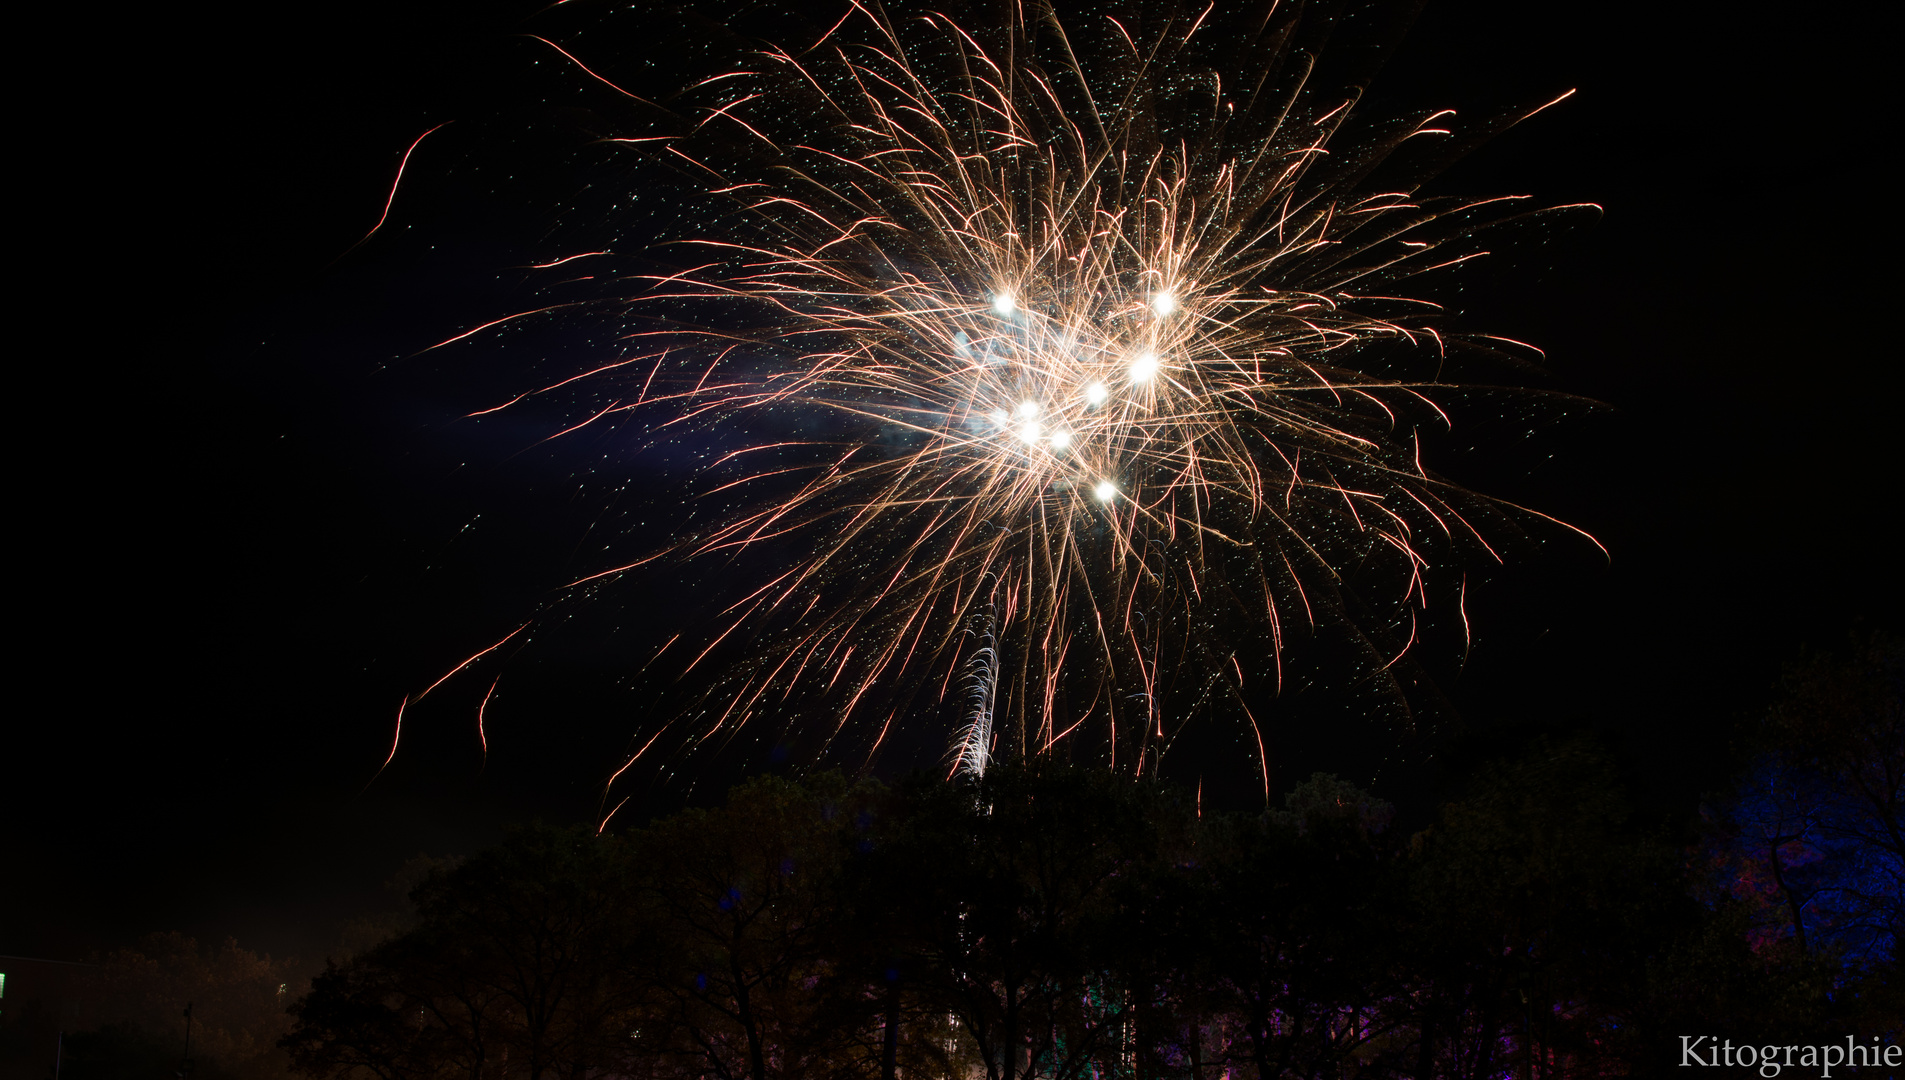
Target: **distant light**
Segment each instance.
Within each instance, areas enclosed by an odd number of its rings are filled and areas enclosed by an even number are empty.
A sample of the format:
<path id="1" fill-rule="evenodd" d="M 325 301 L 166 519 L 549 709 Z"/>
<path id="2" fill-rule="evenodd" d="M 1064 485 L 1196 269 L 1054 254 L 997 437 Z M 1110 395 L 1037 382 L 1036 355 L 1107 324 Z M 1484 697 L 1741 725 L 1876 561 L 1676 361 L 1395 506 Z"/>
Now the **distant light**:
<path id="1" fill-rule="evenodd" d="M 1051 445 L 1056 450 L 1063 450 L 1068 446 L 1071 440 L 1071 432 L 1064 430 L 1054 431 L 1050 438 Z"/>
<path id="2" fill-rule="evenodd" d="M 1036 401 L 1026 400 L 1020 404 L 1017 411 L 1020 417 L 1026 419 L 1030 419 L 1039 415 L 1040 407 Z"/>
<path id="3" fill-rule="evenodd" d="M 1159 360 L 1155 353 L 1146 352 L 1136 357 L 1131 364 L 1130 373 L 1132 381 L 1136 383 L 1145 383 L 1150 381 L 1156 374 L 1159 368 Z"/>
<path id="4" fill-rule="evenodd" d="M 1178 303 L 1173 293 L 1167 290 L 1159 292 L 1153 297 L 1152 304 L 1153 309 L 1157 316 L 1161 318 L 1170 317 L 1178 308 Z"/>
<path id="5" fill-rule="evenodd" d="M 1007 426 L 1010 421 L 1010 416 L 1006 411 L 1002 410 L 994 410 L 990 415 L 994 422 L 1001 427 Z"/>
<path id="6" fill-rule="evenodd" d="M 1113 499 L 1117 492 L 1115 485 L 1107 480 L 1099 483 L 1095 489 L 1096 496 L 1102 502 L 1109 502 Z"/>
<path id="7" fill-rule="evenodd" d="M 1013 294 L 1008 291 L 1003 291 L 994 295 L 992 307 L 999 316 L 1009 316 L 1015 311 L 1017 306 Z"/>
<path id="8" fill-rule="evenodd" d="M 1038 440 L 1041 432 L 1041 426 L 1035 421 L 1029 421 L 1020 428 L 1020 436 L 1025 443 L 1032 444 Z"/>

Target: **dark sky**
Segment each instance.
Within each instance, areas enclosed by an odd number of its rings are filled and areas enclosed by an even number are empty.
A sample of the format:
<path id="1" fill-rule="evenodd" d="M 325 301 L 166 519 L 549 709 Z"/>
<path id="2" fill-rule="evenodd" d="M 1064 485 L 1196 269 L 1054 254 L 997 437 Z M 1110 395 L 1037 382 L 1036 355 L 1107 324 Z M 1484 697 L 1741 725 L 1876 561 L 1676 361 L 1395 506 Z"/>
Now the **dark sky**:
<path id="1" fill-rule="evenodd" d="M 391 2 L 274 9 L 223 3 L 46 29 L 61 70 L 33 103 L 37 201 L 21 214 L 30 303 L 15 312 L 14 370 L 28 372 L 18 439 L 18 653 L 6 739 L 0 953 L 66 957 L 164 928 L 310 956 L 411 854 L 468 852 L 527 816 L 579 821 L 629 733 L 632 704 L 612 687 L 631 662 L 592 614 L 512 669 L 490 717 L 491 757 L 482 772 L 470 716 L 487 680 L 449 691 L 408 721 L 404 754 L 372 787 L 399 699 L 526 618 L 574 561 L 595 504 L 574 496 L 578 452 L 446 422 L 496 384 L 478 360 L 392 361 L 499 313 L 524 294 L 513 267 L 595 227 L 561 208 L 594 205 L 616 176 L 580 166 L 569 110 L 587 103 L 583 83 L 524 37 L 537 5 Z M 1475 300 L 1467 324 L 1545 347 L 1555 387 L 1611 405 L 1598 419 L 1549 424 L 1509 462 L 1469 465 L 1493 489 L 1591 528 L 1614 551 L 1613 565 L 1559 556 L 1504 572 L 1482 604 L 1475 657 L 1452 693 L 1479 726 L 1522 722 L 1597 727 L 1659 788 L 1705 783 L 1737 719 L 1762 704 L 1779 665 L 1805 643 L 1834 645 L 1856 626 L 1898 627 L 1902 588 L 1892 510 L 1899 490 L 1892 190 L 1879 168 L 1898 126 L 1880 43 L 1897 41 L 1888 8 L 1692 3 L 1640 6 L 1447 0 L 1430 4 L 1377 88 L 1397 104 L 1487 108 L 1580 87 L 1578 97 L 1476 153 L 1440 186 L 1603 203 L 1607 215 L 1532 253 Z M 398 157 L 419 132 L 456 121 L 423 145 L 384 234 L 339 260 L 379 216 Z M 634 601 L 621 618 L 666 618 Z"/>

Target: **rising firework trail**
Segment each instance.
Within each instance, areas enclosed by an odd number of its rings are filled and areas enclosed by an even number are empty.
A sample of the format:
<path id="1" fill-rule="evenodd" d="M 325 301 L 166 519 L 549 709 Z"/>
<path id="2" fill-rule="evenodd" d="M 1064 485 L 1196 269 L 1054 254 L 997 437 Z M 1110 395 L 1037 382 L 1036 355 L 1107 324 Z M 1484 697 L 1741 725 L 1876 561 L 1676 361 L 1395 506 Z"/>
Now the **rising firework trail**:
<path id="1" fill-rule="evenodd" d="M 952 767 L 977 773 L 991 754 L 1088 756 L 1134 774 L 1154 769 L 1193 723 L 1221 726 L 1270 782 L 1261 704 L 1281 691 L 1303 642 L 1334 641 L 1343 678 L 1394 688 L 1434 609 L 1458 608 L 1463 569 L 1540 514 L 1466 491 L 1425 465 L 1424 436 L 1448 430 L 1463 387 L 1447 373 L 1469 356 L 1522 363 L 1529 349 L 1503 339 L 1456 333 L 1410 283 L 1485 255 L 1484 235 L 1544 213 L 1519 197 L 1430 198 L 1421 186 L 1461 151 L 1539 108 L 1457 128 L 1450 112 L 1366 119 L 1359 108 L 1379 49 L 1322 47 L 1356 26 L 1336 5 L 1266 4 L 1235 15 L 1147 4 L 1065 17 L 1033 4 L 988 21 L 885 8 L 867 0 L 810 40 L 758 47 L 660 105 L 618 84 L 612 57 L 538 38 L 591 80 L 613 87 L 632 118 L 610 141 L 695 179 L 714 209 L 644 256 L 672 260 L 596 308 L 618 320 L 624 350 L 522 396 L 575 395 L 568 431 L 609 424 L 652 443 L 696 431 L 718 450 L 698 475 L 694 518 L 667 550 L 593 569 L 573 586 L 583 596 L 666 558 L 729 560 L 760 575 L 694 644 L 669 639 L 681 670 L 704 673 L 700 697 L 636 743 L 691 751 L 751 732 L 870 762 L 896 729 L 927 722 L 950 734 Z M 568 316 L 568 302 L 523 314 Z"/>
<path id="2" fill-rule="evenodd" d="M 990 759 L 993 743 L 993 716 L 999 672 L 996 606 L 992 596 L 988 595 L 981 610 L 973 616 L 971 631 L 972 645 L 964 676 L 964 721 L 955 740 L 953 757 L 955 771 L 970 776 L 983 776 Z"/>

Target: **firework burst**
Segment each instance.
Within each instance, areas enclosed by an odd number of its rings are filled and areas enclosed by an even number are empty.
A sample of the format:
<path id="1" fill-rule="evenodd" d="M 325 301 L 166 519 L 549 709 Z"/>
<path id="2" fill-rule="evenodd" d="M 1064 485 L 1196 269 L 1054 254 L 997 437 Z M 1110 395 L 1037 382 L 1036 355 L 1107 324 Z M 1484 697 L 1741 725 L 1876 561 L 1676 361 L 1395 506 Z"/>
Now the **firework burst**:
<path id="1" fill-rule="evenodd" d="M 668 549 L 575 582 L 586 593 L 665 555 L 709 560 L 765 551 L 769 569 L 695 646 L 670 639 L 680 668 L 719 667 L 710 689 L 637 745 L 696 747 L 761 728 L 799 726 L 812 754 L 876 755 L 898 725 L 935 723 L 950 734 L 949 767 L 979 772 L 991 755 L 1085 754 L 1134 773 L 1155 769 L 1188 725 L 1228 718 L 1268 784 L 1267 747 L 1250 695 L 1281 688 L 1292 643 L 1333 627 L 1365 660 L 1351 677 L 1380 679 L 1409 652 L 1431 607 L 1461 610 L 1462 566 L 1494 556 L 1489 527 L 1520 513 L 1442 480 L 1424 465 L 1421 432 L 1450 426 L 1442 370 L 1452 350 L 1512 350 L 1513 342 L 1452 335 L 1434 304 L 1408 298 L 1408 280 L 1481 255 L 1479 231 L 1532 213 L 1520 198 L 1425 199 L 1421 183 L 1460 149 L 1447 113 L 1371 122 L 1358 114 L 1364 73 L 1326 70 L 1320 43 L 1342 21 L 1335 11 L 1286 4 L 1228 19 L 1162 9 L 1060 20 L 1044 8 L 981 24 L 854 3 L 829 31 L 797 51 L 769 46 L 660 106 L 626 95 L 653 126 L 613 140 L 695 177 L 728 211 L 673 244 L 675 264 L 617 300 L 626 350 L 578 384 L 601 396 L 575 427 L 637 417 L 650 433 L 703 427 L 729 441 L 701 476 L 700 504 L 723 511 Z M 548 43 L 592 77 L 614 86 L 576 51 Z M 1469 130 L 1469 143 L 1539 109 Z"/>

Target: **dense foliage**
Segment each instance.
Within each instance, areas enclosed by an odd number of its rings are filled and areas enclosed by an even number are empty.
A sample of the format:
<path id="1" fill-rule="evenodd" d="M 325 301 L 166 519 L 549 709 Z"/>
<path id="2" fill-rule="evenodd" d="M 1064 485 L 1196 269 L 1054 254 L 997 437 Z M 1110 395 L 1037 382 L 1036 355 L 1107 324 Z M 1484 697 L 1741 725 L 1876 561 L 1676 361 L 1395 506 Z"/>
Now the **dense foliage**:
<path id="1" fill-rule="evenodd" d="M 1331 775 L 1312 776 L 1270 814 L 1202 813 L 1186 794 L 1081 769 L 1002 767 L 967 785 L 923 778 L 892 788 L 830 776 L 758 779 L 734 789 L 723 809 L 694 810 L 618 836 L 538 826 L 428 881 L 415 893 L 420 925 L 318 977 L 285 1044 L 309 1076 L 723 1078 L 839 1077 L 1154 1078 L 1609 1076 L 1643 1074 L 1678 1063 L 1679 1035 L 1729 1032 L 1761 1042 L 1900 1036 L 1896 866 L 1897 778 L 1886 772 L 1897 720 L 1836 721 L 1834 737 L 1787 738 L 1806 715 L 1790 698 L 1739 790 L 1713 802 L 1707 836 L 1694 845 L 1635 816 L 1608 759 L 1590 740 L 1541 741 L 1476 773 L 1429 827 L 1403 836 L 1385 803 Z M 1755 874 L 1768 857 L 1757 824 L 1764 761 L 1810 776 L 1819 841 L 1836 870 L 1784 931 Z M 1869 782 L 1845 791 L 1846 769 Z"/>
<path id="2" fill-rule="evenodd" d="M 1679 1064 L 1686 1034 L 1783 1045 L 1905 1037 L 1902 949 L 1905 649 L 1889 638 L 1795 664 L 1764 721 L 1742 732 L 1732 782 L 1704 802 L 1637 810 L 1613 758 L 1592 738 L 1532 738 L 1471 757 L 1436 813 L 1403 828 L 1392 806 L 1333 775 L 1311 776 L 1270 813 L 1200 812 L 1196 794 L 1071 767 L 995 767 L 977 784 L 920 777 L 892 787 L 830 775 L 758 779 L 730 791 L 725 807 L 686 811 L 621 834 L 537 825 L 464 861 L 418 859 L 401 877 L 413 913 L 353 928 L 338 958 L 307 985 L 292 963 L 165 933 L 61 971 L 69 986 L 44 1000 L 12 994 L 0 1023 L 0 1075 L 15 1075 L 58 1030 L 66 1080 L 136 1080 L 180 1071 L 183 1003 L 193 1003 L 196 1080 L 270 1080 L 289 1067 L 310 1077 L 392 1080 L 757 1080 L 898 1077 L 1256 1080 L 1291 1077 L 1529 1078 L 1652 1075 Z"/>

